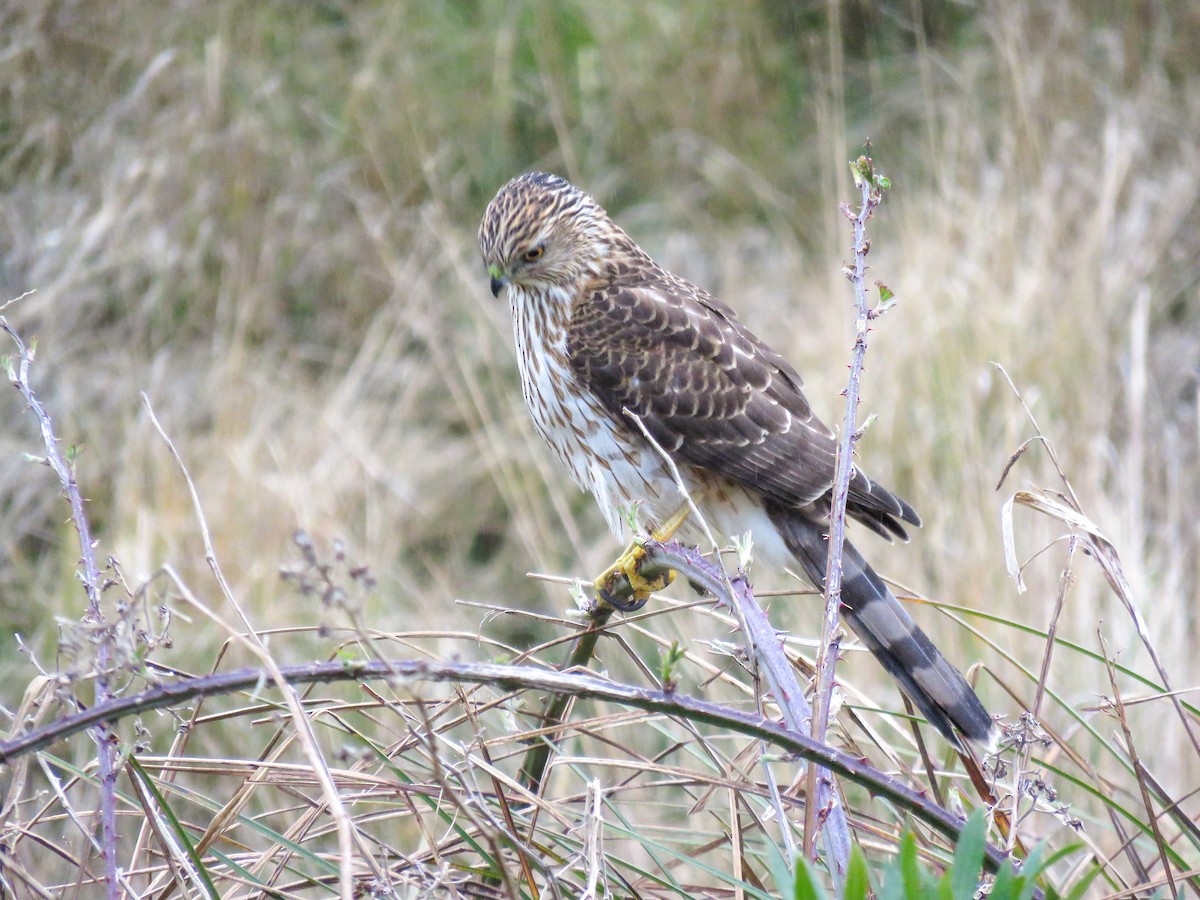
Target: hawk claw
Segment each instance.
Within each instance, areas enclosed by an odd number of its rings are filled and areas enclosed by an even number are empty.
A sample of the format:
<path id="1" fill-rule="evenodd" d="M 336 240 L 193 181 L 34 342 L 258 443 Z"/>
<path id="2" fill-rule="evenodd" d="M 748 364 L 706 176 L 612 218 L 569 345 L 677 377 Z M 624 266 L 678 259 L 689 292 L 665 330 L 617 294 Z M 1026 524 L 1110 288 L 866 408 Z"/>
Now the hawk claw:
<path id="1" fill-rule="evenodd" d="M 633 596 L 628 599 L 619 598 L 617 594 L 597 585 L 596 588 L 597 596 L 605 603 L 624 613 L 634 612 L 641 609 L 647 601 L 648 597 Z"/>
<path id="2" fill-rule="evenodd" d="M 646 551 L 641 545 L 633 544 L 594 582 L 597 595 L 602 601 L 623 612 L 636 611 L 644 605 L 652 593 L 665 589 L 673 580 L 676 573 L 669 569 L 651 578 L 642 577 L 639 570 L 646 557 Z"/>

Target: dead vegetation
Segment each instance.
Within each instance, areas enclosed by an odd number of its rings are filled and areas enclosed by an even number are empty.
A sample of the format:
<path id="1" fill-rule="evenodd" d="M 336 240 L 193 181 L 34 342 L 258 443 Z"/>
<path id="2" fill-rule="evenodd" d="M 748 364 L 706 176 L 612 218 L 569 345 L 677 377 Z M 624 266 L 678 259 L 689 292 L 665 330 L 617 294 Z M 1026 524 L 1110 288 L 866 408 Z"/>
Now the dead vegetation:
<path id="1" fill-rule="evenodd" d="M 843 166 L 869 134 L 895 185 L 875 232 L 872 262 L 900 299 L 868 356 L 863 407 L 880 415 L 859 446 L 872 471 L 915 503 L 927 525 L 907 548 L 870 548 L 884 572 L 949 615 L 916 611 L 953 660 L 974 661 L 981 694 L 1014 728 L 996 789 L 1013 823 L 1011 842 L 1085 843 L 1052 871 L 1061 890 L 1089 876 L 1095 896 L 1126 896 L 1155 883 L 1184 894 L 1200 863 L 1195 706 L 1200 487 L 1198 407 L 1200 240 L 1200 22 L 1191 4 L 1016 4 L 788 13 L 783 5 L 704 4 L 688 17 L 659 2 L 599 14 L 584 4 L 167 4 L 154 8 L 33 1 L 0 10 L 0 301 L 36 290 L 2 314 L 41 350 L 30 377 L 73 455 L 106 571 L 105 614 L 133 632 L 111 690 L 121 695 L 181 674 L 327 659 L 495 660 L 551 667 L 579 626 L 564 578 L 597 573 L 616 551 L 589 502 L 569 488 L 524 421 L 504 311 L 490 302 L 473 243 L 485 198 L 518 169 L 553 167 L 586 186 L 662 261 L 716 291 L 798 363 L 823 418 L 835 421 L 850 341 Z M 775 896 L 787 828 L 780 828 L 755 739 L 598 701 L 577 701 L 542 797 L 523 795 L 514 779 L 540 703 L 501 687 L 429 687 L 384 681 L 301 688 L 291 709 L 271 685 L 117 723 L 119 857 L 130 896 L 312 896 L 336 889 L 348 840 L 361 890 L 530 896 L 560 879 L 563 896 Z M 23 459 L 45 454 L 20 394 L 0 392 L 0 610 L 20 641 L 1 659 L 13 732 L 94 702 L 92 646 L 74 626 L 87 603 L 75 573 L 79 550 L 51 471 Z M 18 895 L 92 895 L 100 873 L 96 744 L 80 736 L 31 756 L 20 780 L 7 773 L 0 869 Z M 683 588 L 613 628 L 598 663 L 615 680 L 655 686 L 673 640 L 685 651 L 672 670 L 678 692 L 750 710 L 756 700 L 727 617 Z M 855 652 L 837 671 L 845 686 L 834 742 L 955 806 L 981 802 L 937 744 L 925 764 L 893 688 Z M 844 783 L 857 839 L 882 859 L 911 820 Z M 814 657 L 820 604 L 786 595 L 770 609 L 798 666 Z M 187 482 L 151 422 L 141 391 L 189 468 L 228 593 L 215 580 Z M 335 590 L 298 590 L 278 569 L 313 552 L 333 569 Z M 804 819 L 791 761 L 772 765 L 792 824 Z M 1002 504 L 1022 489 L 1010 521 L 1024 592 L 1006 572 Z M 923 852 L 944 861 L 945 844 L 921 829 Z M 1043 440 L 995 362 L 1002 364 L 1037 420 Z M 1046 448 L 1048 440 L 1077 495 L 1073 502 Z M 763 572 L 757 593 L 792 584 Z M 312 535 L 312 552 L 291 543 L 297 527 Z M 1034 437 L 998 492 L 1010 456 Z"/>

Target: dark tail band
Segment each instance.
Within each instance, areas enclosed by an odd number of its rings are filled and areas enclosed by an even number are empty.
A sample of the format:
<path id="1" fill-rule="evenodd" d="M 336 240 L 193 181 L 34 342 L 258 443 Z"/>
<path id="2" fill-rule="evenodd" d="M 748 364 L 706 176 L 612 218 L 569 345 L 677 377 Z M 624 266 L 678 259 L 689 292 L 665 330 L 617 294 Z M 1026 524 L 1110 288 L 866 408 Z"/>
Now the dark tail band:
<path id="1" fill-rule="evenodd" d="M 981 744 L 990 741 L 994 721 L 963 676 L 940 652 L 856 549 L 848 541 L 843 548 L 842 617 L 927 719 L 950 742 L 961 749 L 960 734 Z M 810 580 L 819 587 L 824 583 L 828 546 L 825 534 L 826 525 L 807 518 L 802 512 L 768 503 L 767 513 Z"/>

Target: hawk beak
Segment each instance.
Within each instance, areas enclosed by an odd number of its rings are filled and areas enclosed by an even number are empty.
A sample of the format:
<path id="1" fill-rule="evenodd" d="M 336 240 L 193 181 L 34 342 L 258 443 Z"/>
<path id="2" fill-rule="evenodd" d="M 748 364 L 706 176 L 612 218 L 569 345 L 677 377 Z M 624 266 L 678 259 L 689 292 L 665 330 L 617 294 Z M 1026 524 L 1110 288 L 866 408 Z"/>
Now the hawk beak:
<path id="1" fill-rule="evenodd" d="M 498 297 L 501 289 L 508 284 L 508 278 L 504 274 L 498 265 L 493 264 L 488 266 L 488 273 L 490 277 L 490 285 L 491 291 L 494 297 Z"/>

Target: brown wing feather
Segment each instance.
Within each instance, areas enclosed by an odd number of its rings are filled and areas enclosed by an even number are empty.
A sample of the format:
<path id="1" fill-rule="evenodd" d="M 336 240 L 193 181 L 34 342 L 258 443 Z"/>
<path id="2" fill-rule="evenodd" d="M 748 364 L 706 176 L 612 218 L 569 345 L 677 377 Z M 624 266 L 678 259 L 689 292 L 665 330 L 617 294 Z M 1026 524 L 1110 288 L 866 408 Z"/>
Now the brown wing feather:
<path id="1" fill-rule="evenodd" d="M 576 373 L 614 415 L 622 418 L 626 409 L 636 414 L 656 441 L 676 459 L 719 473 L 780 503 L 800 508 L 828 494 L 834 473 L 835 438 L 828 428 L 816 418 L 803 394 L 801 378 L 783 358 L 744 327 L 724 304 L 695 287 L 658 269 L 659 278 L 646 279 L 644 271 L 636 287 L 615 281 L 592 292 L 573 307 L 567 350 Z M 850 512 L 878 533 L 905 535 L 896 519 L 920 523 L 913 509 L 857 471 L 851 485 Z"/>

